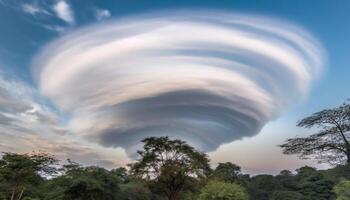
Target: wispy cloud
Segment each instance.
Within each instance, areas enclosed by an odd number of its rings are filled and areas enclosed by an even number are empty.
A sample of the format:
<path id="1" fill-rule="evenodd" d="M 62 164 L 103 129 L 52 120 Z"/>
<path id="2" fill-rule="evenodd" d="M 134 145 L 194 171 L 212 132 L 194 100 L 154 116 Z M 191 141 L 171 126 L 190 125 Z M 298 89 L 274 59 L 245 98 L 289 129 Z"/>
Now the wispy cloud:
<path id="1" fill-rule="evenodd" d="M 74 14 L 73 10 L 72 10 L 70 5 L 65 1 L 64 0 L 60 0 L 53 6 L 53 10 L 54 10 L 58 17 L 67 23 L 71 25 L 75 23 Z"/>
<path id="2" fill-rule="evenodd" d="M 48 107 L 43 104 L 44 100 L 41 100 L 39 95 L 35 89 L 20 81 L 16 80 L 9 80 L 5 79 L 1 73 L 0 76 L 0 116 L 1 132 L 7 132 L 12 133 L 16 132 L 21 133 L 32 133 L 37 131 L 39 132 L 43 131 L 47 133 L 56 134 L 64 134 L 67 130 L 62 129 L 59 125 L 60 123 L 59 116 L 53 111 Z"/>
<path id="3" fill-rule="evenodd" d="M 50 13 L 45 9 L 41 7 L 36 3 L 25 3 L 21 5 L 22 10 L 26 13 L 33 15 L 42 14 L 50 15 Z"/>
<path id="4" fill-rule="evenodd" d="M 66 31 L 66 27 L 57 25 L 50 25 L 42 24 L 42 28 L 43 27 L 48 30 L 54 31 L 60 33 L 64 33 L 62 32 Z"/>
<path id="5" fill-rule="evenodd" d="M 0 71 L 0 152 L 6 151 L 17 152 L 43 151 L 53 154 L 62 160 L 69 158 L 88 165 L 98 165 L 110 168 L 116 167 L 118 165 L 124 165 L 128 160 L 120 149 L 116 150 L 102 149 L 84 142 L 82 139 L 71 134 L 67 127 L 61 124 L 60 120 L 62 119 L 55 111 L 45 104 L 45 102 L 35 89 L 27 84 Z M 116 157 L 119 157 L 119 164 L 114 161 Z"/>
<path id="6" fill-rule="evenodd" d="M 33 16 L 33 23 L 38 25 L 48 30 L 60 33 L 64 32 L 70 26 L 74 24 L 74 15 L 69 6 L 66 2 L 60 2 L 62 1 L 57 2 L 53 5 L 48 5 L 43 3 L 39 1 L 34 1 L 32 2 L 31 2 L 20 4 L 20 9 L 25 13 Z M 68 23 L 70 25 L 58 25 L 51 21 L 50 19 L 56 18 L 56 17 L 61 19 Z"/>
<path id="7" fill-rule="evenodd" d="M 96 9 L 96 13 L 95 16 L 96 14 L 96 19 L 100 21 L 101 20 L 107 19 L 107 18 L 111 17 L 111 14 L 109 10 L 105 9 Z"/>
<path id="8" fill-rule="evenodd" d="M 225 13 L 220 14 L 211 12 L 170 12 L 161 14 L 136 17 L 83 28 L 69 34 L 46 46 L 35 61 L 37 79 L 41 92 L 52 100 L 58 107 L 72 116 L 69 127 L 71 131 L 84 135 L 91 140 L 108 147 L 123 147 L 131 155 L 143 137 L 167 135 L 172 137 L 184 139 L 204 151 L 211 151 L 225 143 L 256 135 L 266 123 L 274 119 L 291 103 L 307 95 L 312 82 L 322 71 L 324 54 L 322 48 L 316 40 L 302 29 L 287 22 L 257 16 L 237 15 Z"/>

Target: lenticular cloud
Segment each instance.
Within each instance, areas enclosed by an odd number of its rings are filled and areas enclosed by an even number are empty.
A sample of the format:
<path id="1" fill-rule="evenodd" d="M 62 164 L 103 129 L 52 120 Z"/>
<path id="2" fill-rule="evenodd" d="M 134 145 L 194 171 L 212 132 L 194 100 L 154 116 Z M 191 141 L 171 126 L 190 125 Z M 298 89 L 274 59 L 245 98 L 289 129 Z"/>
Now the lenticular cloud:
<path id="1" fill-rule="evenodd" d="M 57 107 L 70 115 L 69 126 L 73 132 L 83 134 L 90 140 L 105 146 L 123 147 L 131 156 L 140 140 L 148 136 L 169 136 L 185 140 L 204 151 L 212 151 L 224 143 L 256 135 L 266 123 L 277 117 L 280 112 L 293 101 L 305 97 L 312 82 L 322 72 L 323 60 L 322 49 L 317 41 L 299 27 L 286 22 L 255 16 L 224 14 L 202 12 L 171 12 L 133 17 L 90 26 L 74 31 L 47 45 L 36 58 L 34 62 L 34 73 L 42 94 L 50 98 Z"/>

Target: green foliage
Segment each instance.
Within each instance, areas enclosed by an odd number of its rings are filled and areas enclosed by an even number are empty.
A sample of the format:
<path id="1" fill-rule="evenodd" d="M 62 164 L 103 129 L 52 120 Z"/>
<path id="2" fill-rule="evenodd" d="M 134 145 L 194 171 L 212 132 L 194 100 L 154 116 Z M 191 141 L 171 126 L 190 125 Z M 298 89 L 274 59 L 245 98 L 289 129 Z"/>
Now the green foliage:
<path id="1" fill-rule="evenodd" d="M 348 180 L 342 179 L 344 180 L 341 180 L 336 186 L 335 184 L 334 191 L 335 192 L 337 197 L 336 200 L 350 200 L 350 181 Z"/>
<path id="2" fill-rule="evenodd" d="M 270 197 L 275 190 L 280 188 L 278 184 L 272 175 L 257 175 L 251 179 L 249 186 L 249 190 L 251 195 L 251 199 L 268 200 L 270 199 Z"/>
<path id="3" fill-rule="evenodd" d="M 248 200 L 248 195 L 243 187 L 235 183 L 231 183 L 222 181 L 210 181 L 201 191 L 198 200 Z"/>
<path id="4" fill-rule="evenodd" d="M 333 168 L 322 172 L 326 177 L 334 182 L 338 182 L 342 179 L 349 179 L 350 181 L 350 165 L 339 165 Z"/>
<path id="5" fill-rule="evenodd" d="M 225 162 L 227 163 L 219 163 L 218 165 L 213 172 L 211 176 L 211 177 L 215 179 L 229 182 L 233 182 L 238 180 L 240 175 L 241 175 L 241 168 L 238 166 L 230 162 Z"/>
<path id="6" fill-rule="evenodd" d="M 291 171 L 287 170 L 282 170 L 275 178 L 275 179 L 277 182 L 277 184 L 282 188 L 280 189 L 287 190 L 296 191 L 298 188 L 298 183 L 296 178 Z"/>
<path id="7" fill-rule="evenodd" d="M 130 181 L 129 178 L 128 174 L 127 169 L 123 167 L 118 167 L 120 168 L 112 169 L 110 173 L 114 175 L 119 178 L 122 183 L 126 183 Z"/>
<path id="8" fill-rule="evenodd" d="M 121 185 L 121 192 L 120 192 L 118 200 L 148 200 L 155 199 L 153 196 L 153 195 L 145 183 L 139 182 L 140 183 L 129 182 L 129 183 Z"/>
<path id="9" fill-rule="evenodd" d="M 151 137 L 143 140 L 144 145 L 142 150 L 137 153 L 141 156 L 138 161 L 131 165 L 131 171 L 133 176 L 143 179 L 148 181 L 152 192 L 165 196 L 169 199 L 179 199 L 182 193 L 188 190 L 192 190 L 195 185 L 196 180 L 204 179 L 210 172 L 209 160 L 207 155 L 196 150 L 183 141 L 179 140 L 171 140 L 167 137 Z M 194 176 L 198 179 L 193 179 Z"/>
<path id="10" fill-rule="evenodd" d="M 43 200 L 65 200 L 65 191 L 72 183 L 72 179 L 71 179 L 66 176 L 61 176 L 47 181 L 46 182 L 42 190 L 42 191 L 44 194 Z"/>
<path id="11" fill-rule="evenodd" d="M 0 200 L 6 200 L 7 199 L 6 196 L 5 190 L 2 188 L 0 188 Z"/>
<path id="12" fill-rule="evenodd" d="M 77 168 L 73 168 L 68 171 L 61 181 L 62 181 L 66 184 L 61 191 L 63 191 L 63 194 L 60 194 L 67 200 L 92 200 L 97 199 L 112 200 L 116 199 L 116 196 L 119 190 L 118 186 L 120 179 L 114 174 L 105 169 L 97 167 L 81 167 Z"/>
<path id="13" fill-rule="evenodd" d="M 65 164 L 59 167 L 57 160 L 48 154 L 24 154 L 4 153 L 0 161 L 0 200 L 135 200 L 191 200 L 195 199 L 202 200 L 238 200 L 242 199 L 263 200 L 349 200 L 349 183 L 350 169 L 349 165 L 340 165 L 332 169 L 320 170 L 306 166 L 296 170 L 296 174 L 286 170 L 281 171 L 278 175 L 259 175 L 252 177 L 242 173 L 239 166 L 229 162 L 221 163 L 212 171 L 209 166 L 209 160 L 206 154 L 199 152 L 181 140 L 171 140 L 165 136 L 160 138 L 148 138 L 143 141 L 145 144 L 143 150 L 139 151 L 140 159 L 130 166 L 130 171 L 122 167 L 109 170 L 98 167 L 85 167 L 70 160 Z"/>
<path id="14" fill-rule="evenodd" d="M 322 173 L 318 171 L 314 168 L 305 166 L 297 170 L 298 173 L 297 176 L 299 191 L 302 194 L 309 200 L 325 200 L 334 199 L 334 194 L 332 190 L 334 183 L 330 180 L 325 177 Z"/>
<path id="15" fill-rule="evenodd" d="M 307 200 L 303 195 L 298 192 L 294 191 L 275 191 L 272 196 L 271 199 L 272 200 Z"/>
<path id="16" fill-rule="evenodd" d="M 96 167 L 83 167 L 76 163 L 69 160 L 67 165 L 64 165 L 65 173 L 59 177 L 46 181 L 46 183 L 42 190 L 44 194 L 43 200 L 50 200 L 90 200 L 99 199 L 101 198 L 107 200 L 115 200 L 119 190 L 119 186 L 120 180 L 118 176 L 114 173 L 102 168 Z"/>
<path id="17" fill-rule="evenodd" d="M 27 192 L 29 188 L 36 187 L 44 181 L 46 176 L 50 176 L 54 175 L 59 171 L 56 167 L 58 161 L 53 157 L 47 154 L 41 153 L 23 154 L 11 153 L 5 152 L 7 153 L 3 153 L 2 159 L 0 161 L 0 181 L 2 186 L 7 192 L 6 197 L 13 199 L 21 199 L 31 192 Z"/>
<path id="18" fill-rule="evenodd" d="M 24 200 L 41 200 L 38 198 L 25 197 L 25 198 L 22 199 Z"/>

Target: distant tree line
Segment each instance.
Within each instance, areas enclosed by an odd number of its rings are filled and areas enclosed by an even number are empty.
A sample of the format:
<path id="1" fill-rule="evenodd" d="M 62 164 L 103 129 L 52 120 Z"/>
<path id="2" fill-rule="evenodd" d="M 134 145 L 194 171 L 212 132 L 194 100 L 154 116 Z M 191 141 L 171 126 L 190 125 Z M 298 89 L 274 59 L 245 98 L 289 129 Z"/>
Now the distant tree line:
<path id="1" fill-rule="evenodd" d="M 320 170 L 307 166 L 297 169 L 295 173 L 284 169 L 277 175 L 262 175 L 252 176 L 242 173 L 240 167 L 230 162 L 219 163 L 214 169 L 210 167 L 208 155 L 197 150 L 181 140 L 173 140 L 167 137 L 150 137 L 143 140 L 143 148 L 138 152 L 139 158 L 126 168 L 122 167 L 110 170 L 95 166 L 83 166 L 69 159 L 62 165 L 54 156 L 44 153 L 37 153 L 21 154 L 4 152 L 0 160 L 0 200 L 350 200 L 350 176 L 349 155 L 350 105 L 346 103 L 336 108 L 324 110 L 302 120 L 297 124 L 302 127 L 311 128 L 317 132 L 307 137 L 300 137 L 289 139 L 281 146 L 286 154 L 297 154 L 302 158 L 315 158 L 322 162 L 327 162 L 336 166 L 332 169 Z"/>

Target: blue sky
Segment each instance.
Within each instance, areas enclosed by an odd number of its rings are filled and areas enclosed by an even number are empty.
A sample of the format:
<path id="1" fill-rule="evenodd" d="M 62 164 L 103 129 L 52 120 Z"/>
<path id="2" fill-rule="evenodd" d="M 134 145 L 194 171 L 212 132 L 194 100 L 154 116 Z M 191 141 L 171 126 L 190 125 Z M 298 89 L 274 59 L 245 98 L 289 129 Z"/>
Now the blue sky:
<path id="1" fill-rule="evenodd" d="M 304 27 L 321 41 L 327 51 L 328 57 L 328 67 L 327 75 L 323 76 L 323 81 L 318 84 L 314 90 L 315 96 L 321 97 L 317 101 L 323 104 L 330 105 L 341 102 L 349 95 L 341 90 L 345 85 L 349 71 L 348 64 L 346 58 L 349 52 L 348 37 L 350 33 L 350 26 L 348 9 L 350 4 L 347 0 L 326 1 L 328 0 L 320 1 L 315 0 L 305 1 L 300 0 L 294 1 L 279 1 L 275 0 L 259 1 L 183 1 L 179 1 L 87 1 L 83 3 L 76 1 L 70 2 L 75 11 L 75 15 L 77 23 L 76 27 L 96 22 L 93 10 L 94 7 L 104 9 L 108 9 L 115 18 L 132 14 L 136 14 L 167 9 L 221 9 L 236 12 L 240 12 L 258 14 L 285 19 Z M 49 41 L 58 36 L 56 32 L 52 31 L 48 31 L 36 24 L 36 18 L 22 12 L 20 7 L 21 1 L 6 1 L 2 1 L 0 22 L 2 26 L 1 36 L 0 40 L 1 44 L 1 50 L 2 62 L 8 65 L 11 65 L 14 71 L 24 77 L 30 83 L 32 78 L 28 77 L 29 71 L 29 64 L 33 55 L 37 52 L 41 45 Z M 61 21 L 56 19 L 43 19 L 43 21 L 52 21 L 52 23 L 65 24 Z M 323 91 L 330 91 L 337 92 L 336 95 L 325 95 Z"/>
<path id="2" fill-rule="evenodd" d="M 292 156 L 284 156 L 276 146 L 288 137 L 308 134 L 308 131 L 295 128 L 296 121 L 301 118 L 321 109 L 340 104 L 350 96 L 348 86 L 350 82 L 348 60 L 350 49 L 350 26 L 349 15 L 350 2 L 345 0 L 276 1 L 278 0 L 235 1 L 96 1 L 14 1 L 0 0 L 0 71 L 3 94 L 2 98 L 14 102 L 16 109 L 21 105 L 29 105 L 29 109 L 16 113 L 11 109 L 0 109 L 5 116 L 0 123 L 7 132 L 1 135 L 0 151 L 15 151 L 42 150 L 58 152 L 60 158 L 72 157 L 85 164 L 99 164 L 109 167 L 125 164 L 130 161 L 130 153 L 137 145 L 133 143 L 127 144 L 134 148 L 128 149 L 121 144 L 134 139 L 129 135 L 152 135 L 164 130 L 164 126 L 155 130 L 148 124 L 143 124 L 146 128 L 134 127 L 123 131 L 114 127 L 122 125 L 122 118 L 126 117 L 128 123 L 137 122 L 138 117 L 131 117 L 135 110 L 146 103 L 163 102 L 158 99 L 178 98 L 186 102 L 185 96 L 191 101 L 200 98 L 215 98 L 202 91 L 184 91 L 173 93 L 165 93 L 152 99 L 135 99 L 143 102 L 134 102 L 135 98 L 126 102 L 119 98 L 107 105 L 116 105 L 119 101 L 126 103 L 107 112 L 101 108 L 97 110 L 98 116 L 82 118 L 82 113 L 86 114 L 91 109 L 86 106 L 75 110 L 74 102 L 82 100 L 62 93 L 50 81 L 57 78 L 58 74 L 46 72 L 49 65 L 55 67 L 53 61 L 59 58 L 55 54 L 62 54 L 62 48 L 73 48 L 72 41 L 76 41 L 82 35 L 90 37 L 89 29 L 92 32 L 99 28 L 108 30 L 112 26 L 123 26 L 129 23 L 139 29 L 148 29 L 143 23 L 151 23 L 160 19 L 175 18 L 184 13 L 185 20 L 190 21 L 200 15 L 193 23 L 202 22 L 206 17 L 211 18 L 213 24 L 221 22 L 226 17 L 254 16 L 249 22 L 270 26 L 273 20 L 281 20 L 281 29 L 296 26 L 309 34 L 303 39 L 307 41 L 309 35 L 317 42 L 316 48 L 322 48 L 322 58 L 324 66 L 320 77 L 310 80 L 310 87 L 304 97 L 295 97 L 301 95 L 297 89 L 291 97 L 292 102 L 286 103 L 285 108 L 275 111 L 261 123 L 256 122 L 256 130 L 244 129 L 242 137 L 223 134 L 223 139 L 215 143 L 205 143 L 206 139 L 212 137 L 203 135 L 203 140 L 191 142 L 211 152 L 212 163 L 227 161 L 236 162 L 251 173 L 275 173 L 280 169 L 288 167 L 292 169 L 305 164 L 316 164 L 299 160 Z M 82 131 L 82 121 L 98 124 L 97 118 L 104 119 L 113 124 L 113 128 L 109 127 L 109 131 L 97 129 L 93 135 L 76 133 Z M 233 125 L 223 122 L 225 118 L 206 116 L 204 129 L 216 131 L 221 128 L 208 124 L 220 121 L 220 127 L 225 125 L 223 132 Z M 183 132 L 189 128 L 201 130 L 198 126 L 183 128 L 187 123 L 176 121 L 172 135 L 183 137 Z M 88 86 L 94 87 L 87 77 L 92 74 L 86 73 L 83 78 L 74 77 L 87 86 L 69 92 L 85 91 Z M 17 115 L 19 122 L 30 119 L 25 127 L 14 127 L 7 124 L 11 117 L 11 124 Z M 30 124 L 30 120 L 38 121 L 42 117 L 50 118 L 49 122 L 35 126 Z M 173 121 L 173 111 L 164 109 L 166 113 L 160 112 L 155 116 L 167 116 Z M 105 44 L 119 39 L 111 35 L 115 32 L 109 30 Z M 24 145 L 14 145 L 14 137 L 23 137 Z M 191 124 L 202 124 L 202 121 L 191 115 Z M 246 148 L 248 158 L 243 157 L 236 152 Z M 262 34 L 268 38 L 271 33 L 248 32 L 258 37 Z M 206 114 L 213 111 L 202 110 L 192 107 L 197 112 Z M 268 163 L 264 158 L 274 154 L 274 159 Z M 299 78 L 287 87 L 292 89 L 294 84 L 298 84 Z M 116 114 L 112 112 L 123 112 L 132 107 L 126 114 Z M 260 22 L 257 16 L 267 17 Z M 130 30 L 130 34 L 138 34 L 136 30 Z M 95 81 L 108 80 L 108 77 L 104 77 Z M 110 119 L 119 119 L 117 125 Z M 145 109 L 144 113 L 136 113 L 140 116 L 148 113 Z M 52 133 L 37 133 L 40 131 L 47 131 Z M 95 136 L 103 132 L 104 137 Z M 182 26 L 182 20 L 175 19 Z M 265 127 L 257 135 L 261 126 Z M 59 64 L 72 64 L 67 61 Z M 184 26 L 178 30 L 187 30 Z M 203 77 L 194 77 L 201 81 Z M 119 82 L 116 86 L 124 87 Z M 163 68 L 155 68 L 160 72 Z M 164 32 L 158 32 L 160 37 Z M 129 55 L 133 60 L 135 55 Z M 185 86 L 192 88 L 193 84 Z M 206 30 L 204 26 L 197 26 Z M 211 45 L 208 50 L 213 51 Z M 111 86 L 101 84 L 107 88 Z M 210 90 L 215 92 L 214 86 Z M 248 56 L 248 59 L 256 58 Z"/>

